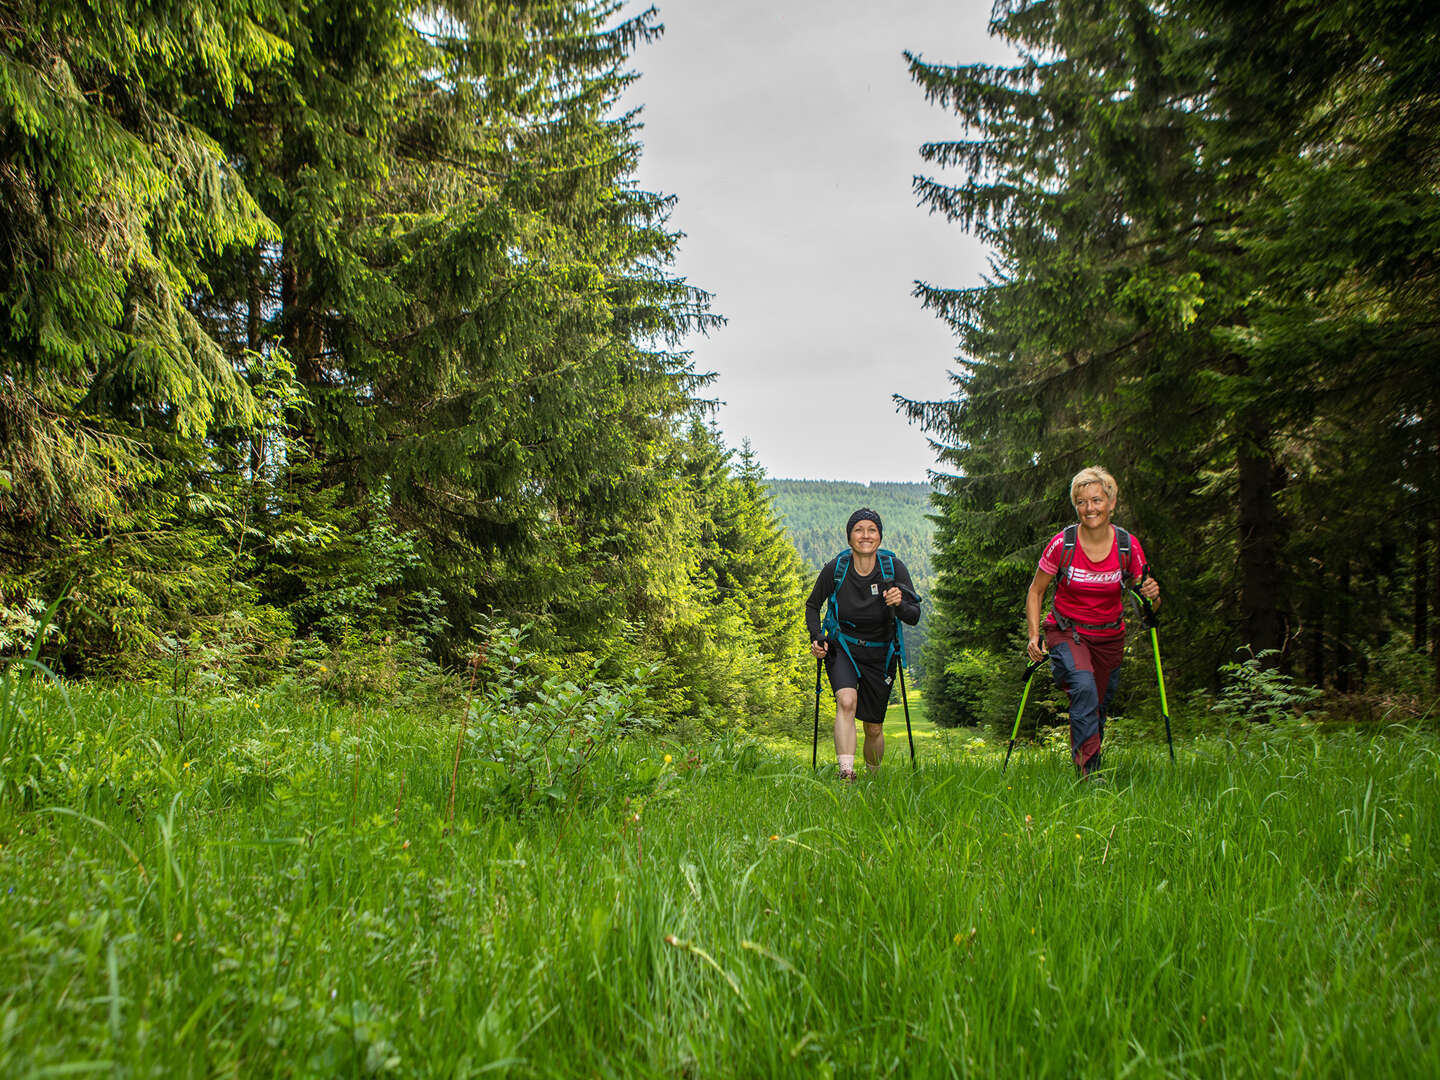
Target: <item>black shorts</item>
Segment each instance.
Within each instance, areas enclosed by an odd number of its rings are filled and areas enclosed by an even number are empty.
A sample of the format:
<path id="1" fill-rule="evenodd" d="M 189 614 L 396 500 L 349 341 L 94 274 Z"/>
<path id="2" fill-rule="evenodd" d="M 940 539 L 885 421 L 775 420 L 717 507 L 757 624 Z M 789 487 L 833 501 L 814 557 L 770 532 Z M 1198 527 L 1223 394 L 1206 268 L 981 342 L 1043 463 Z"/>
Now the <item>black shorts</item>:
<path id="1" fill-rule="evenodd" d="M 890 651 L 887 645 L 870 648 L 851 644 L 849 656 L 833 639 L 825 663 L 832 690 L 851 688 L 857 690 L 856 718 L 864 723 L 883 724 L 899 660 L 898 651 L 892 653 L 888 667 L 885 659 Z M 857 680 L 857 664 L 860 674 Z M 852 655 L 856 664 L 851 664 Z"/>

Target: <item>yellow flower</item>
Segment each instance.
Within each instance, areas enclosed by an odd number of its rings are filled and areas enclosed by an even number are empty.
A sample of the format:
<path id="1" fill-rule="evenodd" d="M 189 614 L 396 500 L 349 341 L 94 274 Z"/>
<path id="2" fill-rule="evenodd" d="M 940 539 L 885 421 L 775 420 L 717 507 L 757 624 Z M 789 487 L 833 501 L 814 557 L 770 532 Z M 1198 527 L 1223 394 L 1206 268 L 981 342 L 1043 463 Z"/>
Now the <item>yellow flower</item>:
<path id="1" fill-rule="evenodd" d="M 672 755 L 668 754 L 665 754 L 663 759 L 664 763 L 668 764 L 672 762 Z"/>
<path id="2" fill-rule="evenodd" d="M 772 834 L 770 837 L 771 841 L 778 841 L 779 838 L 778 834 Z"/>
<path id="3" fill-rule="evenodd" d="M 322 664 L 318 666 L 321 673 L 327 673 L 328 669 L 325 665 Z"/>

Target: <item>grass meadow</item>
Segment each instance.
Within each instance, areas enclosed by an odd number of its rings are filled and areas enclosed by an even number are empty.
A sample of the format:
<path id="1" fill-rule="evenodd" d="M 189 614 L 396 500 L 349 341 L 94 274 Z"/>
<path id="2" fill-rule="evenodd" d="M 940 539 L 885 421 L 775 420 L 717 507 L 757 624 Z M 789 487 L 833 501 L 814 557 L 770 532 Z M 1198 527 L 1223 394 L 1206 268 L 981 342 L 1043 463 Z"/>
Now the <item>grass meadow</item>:
<path id="1" fill-rule="evenodd" d="M 698 745 L 629 738 L 594 755 L 580 789 L 515 810 L 495 800 L 495 773 L 467 746 L 451 806 L 457 720 L 283 699 L 223 698 L 188 709 L 133 689 L 35 689 L 22 712 L 31 764 L 0 813 L 0 1076 L 824 1077 L 829 1076 L 1440 1076 L 1440 823 L 1440 742 L 1432 733 L 1253 728 L 1178 743 L 1173 767 L 1162 745 L 1118 742 L 1107 754 L 1108 784 L 1077 783 L 1062 749 L 1021 745 L 1002 776 L 1004 745 L 930 727 L 912 700 L 918 765 L 912 769 L 898 712 L 884 770 L 852 785 L 838 782 L 824 736 L 819 771 L 810 770 L 810 743 L 729 738 Z"/>

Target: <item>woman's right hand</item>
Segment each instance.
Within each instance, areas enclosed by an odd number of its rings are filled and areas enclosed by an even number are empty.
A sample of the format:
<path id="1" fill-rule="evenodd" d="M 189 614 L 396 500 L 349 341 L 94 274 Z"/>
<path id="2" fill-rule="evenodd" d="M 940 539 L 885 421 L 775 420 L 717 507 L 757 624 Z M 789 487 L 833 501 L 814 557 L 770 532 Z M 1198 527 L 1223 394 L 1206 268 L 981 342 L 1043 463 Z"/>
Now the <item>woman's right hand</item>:
<path id="1" fill-rule="evenodd" d="M 1038 661 L 1044 658 L 1046 654 L 1038 635 L 1030 637 L 1027 647 L 1027 655 L 1031 661 Z"/>
<path id="2" fill-rule="evenodd" d="M 811 641 L 811 651 L 813 656 L 817 658 L 824 658 L 828 653 L 828 643 L 822 640 Z"/>

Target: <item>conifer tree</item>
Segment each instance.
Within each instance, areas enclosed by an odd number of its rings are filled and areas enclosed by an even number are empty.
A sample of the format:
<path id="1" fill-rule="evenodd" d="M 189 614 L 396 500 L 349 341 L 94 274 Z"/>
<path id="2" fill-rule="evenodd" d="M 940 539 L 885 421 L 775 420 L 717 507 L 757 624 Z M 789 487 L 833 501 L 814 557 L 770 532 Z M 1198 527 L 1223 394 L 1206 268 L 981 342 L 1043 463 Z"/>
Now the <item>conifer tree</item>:
<path id="1" fill-rule="evenodd" d="M 1067 518 L 1065 478 L 1096 459 L 1122 476 L 1122 520 L 1144 535 L 1183 627 L 1181 661 L 1205 678 L 1240 645 L 1281 651 L 1318 618 L 1373 651 L 1387 638 L 1401 613 L 1356 602 L 1352 579 L 1374 575 L 1411 541 L 1392 526 L 1397 514 L 1434 511 L 1404 473 L 1426 453 L 1432 351 L 1411 301 L 1431 289 L 1434 243 L 1421 166 L 1436 145 L 1430 16 L 1373 3 L 1252 5 L 1194 0 L 1160 6 L 1055 0 L 999 5 L 993 29 L 1017 43 L 1025 60 L 1015 69 L 947 68 L 912 58 L 912 73 L 933 99 L 957 111 L 976 138 L 925 147 L 927 161 L 968 167 L 970 179 L 957 185 L 917 180 L 921 198 L 994 245 L 994 278 L 973 291 L 921 286 L 921 298 L 953 323 L 965 356 L 954 401 L 908 405 L 944 448 L 939 592 L 950 642 L 1010 651 L 1020 599 L 1040 541 Z M 1365 491 L 1337 510 L 1335 483 Z M 1343 597 L 1344 612 L 1324 612 L 1324 597 Z M 1413 231 L 1382 242 L 1388 225 Z"/>

